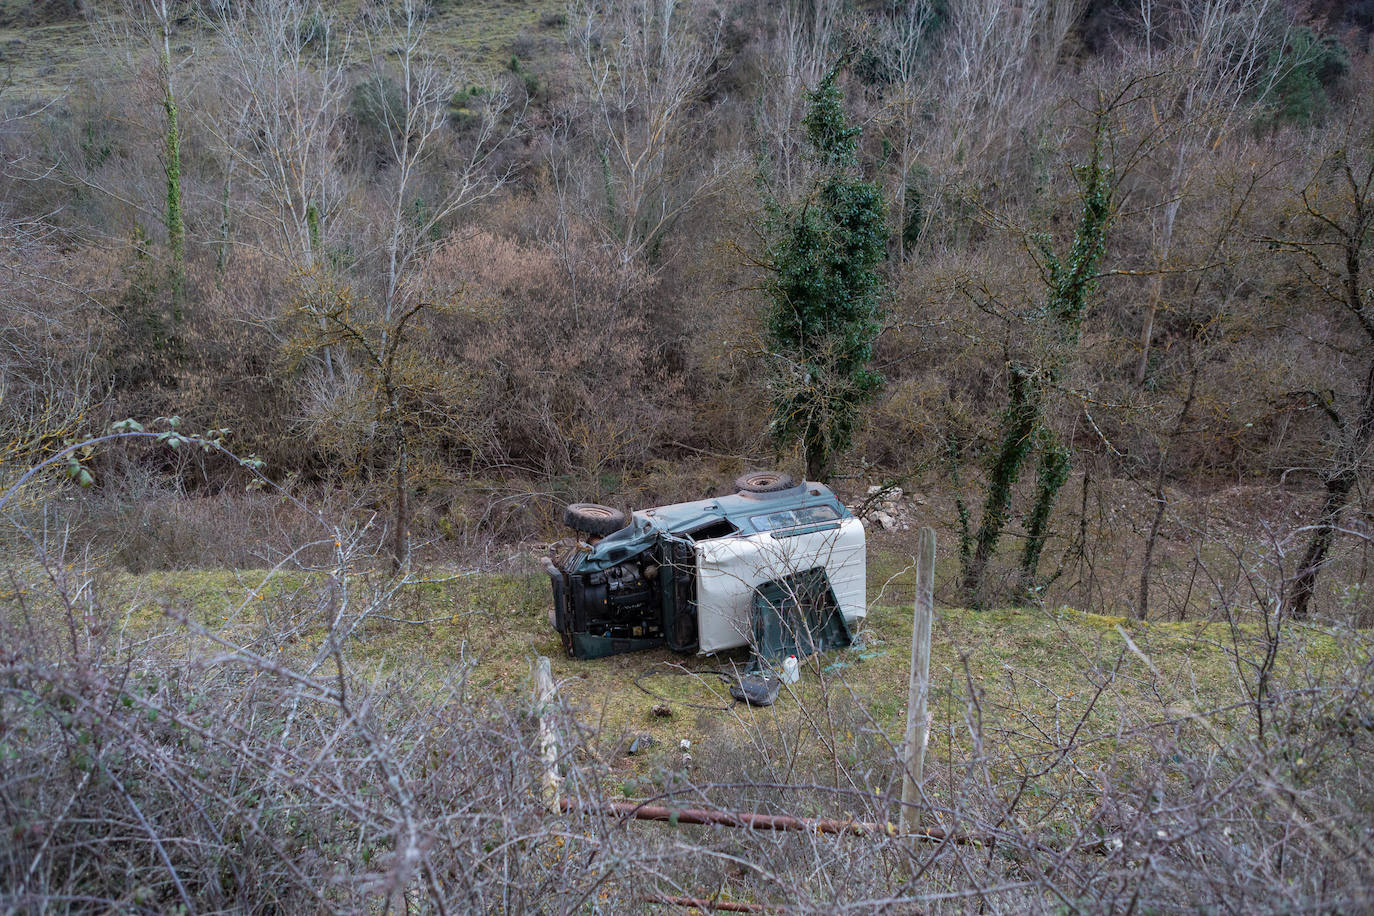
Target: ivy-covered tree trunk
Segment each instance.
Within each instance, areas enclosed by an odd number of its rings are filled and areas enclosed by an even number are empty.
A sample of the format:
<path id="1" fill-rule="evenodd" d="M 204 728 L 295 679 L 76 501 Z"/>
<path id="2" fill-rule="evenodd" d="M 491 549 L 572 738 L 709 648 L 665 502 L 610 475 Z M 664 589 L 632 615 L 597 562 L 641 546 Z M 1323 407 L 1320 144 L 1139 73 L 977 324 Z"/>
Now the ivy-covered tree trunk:
<path id="1" fill-rule="evenodd" d="M 1039 439 L 1042 449 L 1034 503 L 1027 521 L 1027 536 L 1019 565 L 1018 590 L 1023 598 L 1036 591 L 1039 559 L 1045 543 L 1054 503 L 1071 467 L 1071 454 L 1043 424 L 1045 404 L 1077 347 L 1081 325 L 1096 284 L 1098 266 L 1105 252 L 1106 229 L 1112 210 L 1110 175 L 1102 145 L 1106 122 L 1099 117 L 1088 162 L 1074 170 L 1082 189 L 1080 217 L 1067 258 L 1056 255 L 1047 238 L 1037 239 L 1043 258 L 1047 289 L 1045 305 L 1027 318 L 1041 329 L 1047 348 L 1036 366 L 1014 365 L 1009 374 L 1010 405 L 1003 413 L 1003 425 L 989 475 L 981 523 L 961 579 L 965 600 L 975 607 L 982 605 L 986 571 L 1010 516 L 1012 490 Z"/>
<path id="2" fill-rule="evenodd" d="M 163 155 L 166 181 L 166 211 L 165 218 L 168 240 L 173 323 L 178 326 L 184 318 L 185 268 L 185 229 L 182 213 L 182 200 L 179 114 L 173 84 L 170 50 L 170 24 L 165 1 L 159 8 L 159 13 L 163 45 L 160 61 L 163 81 L 166 130 Z"/>
<path id="3" fill-rule="evenodd" d="M 1025 367 L 1012 365 L 1009 377 L 1010 403 L 1003 413 L 1003 427 L 998 450 L 991 466 L 981 522 L 970 555 L 966 550 L 963 583 L 966 600 L 974 607 L 980 606 L 980 590 L 988 563 L 993 555 L 1009 517 L 1012 492 L 1028 453 L 1031 449 L 1040 411 L 1035 384 Z"/>
<path id="4" fill-rule="evenodd" d="M 1052 432 L 1042 427 L 1040 454 L 1038 465 L 1036 497 L 1027 524 L 1017 586 L 1017 598 L 1021 601 L 1033 601 L 1041 587 L 1037 579 L 1039 560 L 1049 534 L 1049 521 L 1057 494 L 1068 477 L 1071 466 L 1071 454 Z"/>
<path id="5" fill-rule="evenodd" d="M 789 208 L 771 201 L 767 233 L 773 240 L 769 248 L 770 277 L 765 285 L 770 301 L 766 338 L 772 363 L 773 414 L 769 430 L 780 447 L 800 445 L 808 479 L 828 480 L 838 459 L 851 443 L 859 418 L 859 409 L 875 397 L 883 379 L 869 367 L 880 329 L 885 285 L 877 267 L 886 258 L 888 237 L 883 197 L 878 187 L 857 177 L 858 128 L 848 125 L 834 69 L 816 86 L 804 123 L 818 178 L 804 200 Z"/>

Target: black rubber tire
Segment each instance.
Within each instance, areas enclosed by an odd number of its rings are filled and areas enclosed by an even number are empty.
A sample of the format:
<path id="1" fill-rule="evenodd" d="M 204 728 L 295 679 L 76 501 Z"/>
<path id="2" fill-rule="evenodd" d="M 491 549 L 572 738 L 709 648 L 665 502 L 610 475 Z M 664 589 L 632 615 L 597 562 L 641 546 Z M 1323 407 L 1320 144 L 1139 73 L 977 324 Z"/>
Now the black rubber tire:
<path id="1" fill-rule="evenodd" d="M 791 489 L 796 486 L 796 481 L 791 475 L 777 471 L 753 471 L 740 476 L 735 480 L 735 486 L 738 492 L 766 494 Z"/>
<path id="2" fill-rule="evenodd" d="M 597 504 L 569 504 L 564 511 L 563 519 L 566 526 L 576 531 L 594 536 L 603 537 L 624 528 L 628 521 L 626 514 L 620 510 Z"/>

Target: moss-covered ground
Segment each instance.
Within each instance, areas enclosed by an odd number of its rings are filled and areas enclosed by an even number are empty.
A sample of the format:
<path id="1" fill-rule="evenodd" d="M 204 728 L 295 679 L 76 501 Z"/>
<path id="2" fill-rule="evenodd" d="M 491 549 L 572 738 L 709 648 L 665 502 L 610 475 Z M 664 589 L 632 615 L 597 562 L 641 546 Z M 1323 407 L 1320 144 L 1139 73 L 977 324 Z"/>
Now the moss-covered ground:
<path id="1" fill-rule="evenodd" d="M 590 661 L 569 660 L 547 622 L 549 588 L 544 574 L 466 575 L 435 568 L 421 573 L 352 635 L 351 658 L 365 676 L 439 686 L 466 664 L 471 694 L 529 703 L 531 661 L 548 655 L 561 696 L 587 730 L 586 749 L 607 764 L 616 793 L 649 795 L 675 770 L 751 771 L 790 781 L 864 782 L 863 790 L 891 793 L 896 773 L 871 769 L 871 761 L 889 759 L 904 730 L 911 628 L 910 575 L 898 557 L 878 553 L 872 561 L 870 609 L 857 647 L 808 660 L 801 683 L 784 691 L 774 706 L 758 710 L 732 703 L 719 673 L 744 664 L 743 654 L 699 658 L 659 650 Z M 1266 643 L 1261 621 L 1147 623 L 1059 608 L 1009 608 L 985 611 L 939 606 L 933 631 L 930 753 L 927 771 L 952 788 L 972 758 L 995 759 L 994 771 L 1007 781 L 1036 773 L 1034 792 L 1051 795 L 1102 775 L 1136 774 L 1141 736 L 1162 728 L 1196 728 L 1234 735 L 1251 727 L 1251 690 Z M 99 586 L 107 612 L 131 636 L 183 617 L 232 639 L 247 640 L 291 629 L 292 654 L 307 659 L 324 636 L 326 615 L 320 612 L 320 577 L 312 573 L 215 570 L 106 575 Z M 1273 668 L 1274 685 L 1291 686 L 1333 676 L 1367 648 L 1318 628 L 1290 625 L 1283 630 Z M 360 575 L 349 583 L 357 602 L 385 584 L 385 577 Z M 629 745 L 639 736 L 649 736 L 648 749 L 630 756 Z M 690 742 L 693 764 L 683 764 L 682 741 Z"/>

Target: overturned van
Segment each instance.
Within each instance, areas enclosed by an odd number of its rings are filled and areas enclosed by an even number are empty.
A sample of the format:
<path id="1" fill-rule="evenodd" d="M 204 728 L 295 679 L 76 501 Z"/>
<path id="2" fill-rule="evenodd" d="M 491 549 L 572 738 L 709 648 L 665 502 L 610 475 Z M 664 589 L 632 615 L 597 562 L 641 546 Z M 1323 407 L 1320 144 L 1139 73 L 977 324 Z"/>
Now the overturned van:
<path id="1" fill-rule="evenodd" d="M 866 557 L 864 528 L 828 487 L 774 472 L 756 472 L 739 477 L 732 495 L 636 511 L 629 515 L 594 503 L 569 505 L 563 519 L 580 536 L 565 542 L 544 564 L 554 587 L 550 619 L 570 656 L 587 659 L 662 646 L 681 652 L 711 653 L 743 646 L 771 646 L 772 654 L 795 645 L 794 655 L 846 643 L 856 621 L 865 616 Z"/>

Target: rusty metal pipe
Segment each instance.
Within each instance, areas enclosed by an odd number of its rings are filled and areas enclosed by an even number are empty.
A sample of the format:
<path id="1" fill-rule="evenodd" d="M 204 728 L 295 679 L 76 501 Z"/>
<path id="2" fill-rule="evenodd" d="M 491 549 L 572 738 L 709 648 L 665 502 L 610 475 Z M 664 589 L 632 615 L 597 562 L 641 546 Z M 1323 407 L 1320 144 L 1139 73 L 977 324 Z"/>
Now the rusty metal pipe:
<path id="1" fill-rule="evenodd" d="M 780 911 L 778 907 L 769 905 L 679 896 L 655 895 L 646 895 L 639 898 L 644 903 L 718 911 L 752 913 L 771 913 Z"/>
<path id="2" fill-rule="evenodd" d="M 745 812 L 731 812 L 642 804 L 630 801 L 585 802 L 564 798 L 560 805 L 565 812 L 575 811 L 609 817 L 700 825 L 714 825 L 757 830 L 787 831 L 856 836 L 901 836 L 922 841 L 993 845 L 995 838 L 953 834 L 940 828 L 925 828 L 902 835 L 895 824 L 823 818 L 801 818 L 793 816 Z"/>

